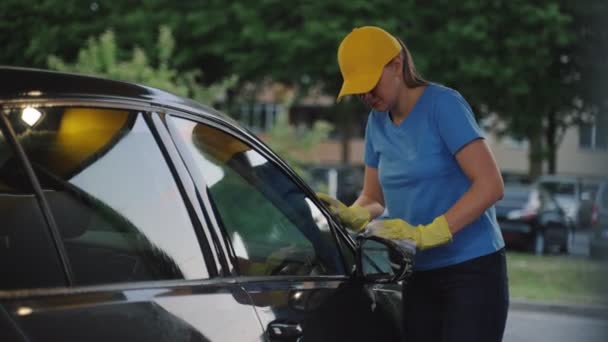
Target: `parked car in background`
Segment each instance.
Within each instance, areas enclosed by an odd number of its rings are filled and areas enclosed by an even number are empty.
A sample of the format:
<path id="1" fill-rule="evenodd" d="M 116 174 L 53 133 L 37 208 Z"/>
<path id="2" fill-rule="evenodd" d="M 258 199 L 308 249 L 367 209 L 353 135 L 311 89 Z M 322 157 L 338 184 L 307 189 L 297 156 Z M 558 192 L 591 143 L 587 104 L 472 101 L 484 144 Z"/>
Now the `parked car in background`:
<path id="1" fill-rule="evenodd" d="M 508 171 L 501 171 L 501 175 L 504 183 L 506 185 L 516 184 L 523 185 L 527 185 L 531 183 L 531 181 L 529 175 L 525 173 Z"/>
<path id="2" fill-rule="evenodd" d="M 583 181 L 581 193 L 581 202 L 579 211 L 578 216 L 578 221 L 581 228 L 586 229 L 591 228 L 592 224 L 593 209 L 597 198 L 597 193 L 603 180 L 595 178 L 593 179 L 584 179 Z"/>
<path id="3" fill-rule="evenodd" d="M 527 249 L 539 255 L 551 251 L 570 253 L 574 236 L 574 232 L 565 214 L 551 193 L 536 185 L 523 185 L 514 184 L 506 185 L 503 198 L 495 204 L 497 218 L 507 247 L 515 247 Z"/>
<path id="4" fill-rule="evenodd" d="M 581 207 L 582 183 L 580 177 L 557 175 L 543 175 L 536 180 L 537 185 L 550 193 L 555 199 L 559 205 L 564 210 L 571 225 L 576 229 L 582 228 L 579 212 Z"/>
<path id="5" fill-rule="evenodd" d="M 591 257 L 608 257 L 608 181 L 604 181 L 599 187 L 592 206 L 591 224 L 590 253 Z"/>
<path id="6" fill-rule="evenodd" d="M 0 192 L 0 341 L 404 341 L 401 317 L 401 284 L 411 269 L 413 258 L 390 242 L 368 237 L 357 244 L 330 214 L 307 184 L 259 139 L 220 112 L 154 88 L 91 77 L 29 69 L 0 67 Z"/>

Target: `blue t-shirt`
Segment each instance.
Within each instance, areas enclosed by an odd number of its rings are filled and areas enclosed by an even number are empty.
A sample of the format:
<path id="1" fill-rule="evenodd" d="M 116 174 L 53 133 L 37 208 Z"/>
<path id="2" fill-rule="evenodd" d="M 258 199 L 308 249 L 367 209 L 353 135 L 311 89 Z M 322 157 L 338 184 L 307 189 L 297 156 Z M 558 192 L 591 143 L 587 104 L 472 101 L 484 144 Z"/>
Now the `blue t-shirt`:
<path id="1" fill-rule="evenodd" d="M 457 91 L 432 82 L 424 91 L 410 113 L 401 124 L 395 125 L 387 112 L 371 111 L 366 128 L 365 149 L 365 162 L 367 166 L 378 169 L 379 178 L 389 218 L 401 218 L 414 225 L 429 224 L 437 217 L 447 212 L 471 186 L 471 182 L 462 171 L 455 157 L 458 151 L 473 140 L 483 138 L 481 131 L 474 119 L 471 107 Z M 415 270 L 427 270 L 451 265 L 495 252 L 505 245 L 496 218 L 493 205 L 473 222 L 454 235 L 452 243 L 418 252 L 416 256 Z"/>

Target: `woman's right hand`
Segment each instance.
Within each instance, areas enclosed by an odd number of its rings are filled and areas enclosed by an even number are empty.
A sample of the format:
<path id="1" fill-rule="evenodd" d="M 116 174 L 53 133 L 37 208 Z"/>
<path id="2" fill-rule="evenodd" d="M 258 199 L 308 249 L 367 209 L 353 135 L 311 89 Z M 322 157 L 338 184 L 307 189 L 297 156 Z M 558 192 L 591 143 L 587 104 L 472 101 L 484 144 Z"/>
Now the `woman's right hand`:
<path id="1" fill-rule="evenodd" d="M 356 204 L 348 206 L 336 199 L 324 193 L 317 193 L 317 195 L 322 202 L 327 206 L 331 213 L 337 217 L 344 226 L 356 232 L 362 231 L 366 227 L 370 220 L 370 214 L 368 210 Z"/>

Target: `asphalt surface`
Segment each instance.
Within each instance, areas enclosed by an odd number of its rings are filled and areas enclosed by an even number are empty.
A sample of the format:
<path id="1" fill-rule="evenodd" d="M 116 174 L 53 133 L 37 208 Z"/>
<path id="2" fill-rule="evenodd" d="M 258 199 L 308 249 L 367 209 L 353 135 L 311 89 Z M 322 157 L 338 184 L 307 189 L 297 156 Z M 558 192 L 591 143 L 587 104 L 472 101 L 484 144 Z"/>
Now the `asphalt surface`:
<path id="1" fill-rule="evenodd" d="M 590 234 L 588 230 L 581 231 L 576 231 L 574 237 L 573 246 L 571 254 L 579 256 L 589 256 L 589 244 Z"/>
<path id="2" fill-rule="evenodd" d="M 528 311 L 510 310 L 504 337 L 503 342 L 538 342 L 542 341 L 557 342 L 575 341 L 578 342 L 604 342 L 608 341 L 608 320 L 576 315 L 568 315 L 555 313 Z"/>
<path id="3" fill-rule="evenodd" d="M 600 318 L 608 315 L 593 315 L 591 311 L 573 307 L 571 311 L 563 308 L 552 308 L 545 305 L 541 307 L 532 303 L 516 303 L 520 305 L 511 305 L 503 342 L 538 342 L 542 341 L 559 342 L 574 341 L 579 342 L 608 342 L 608 319 Z M 572 252 L 572 256 L 589 257 L 589 239 L 590 235 L 588 231 L 576 231 Z"/>

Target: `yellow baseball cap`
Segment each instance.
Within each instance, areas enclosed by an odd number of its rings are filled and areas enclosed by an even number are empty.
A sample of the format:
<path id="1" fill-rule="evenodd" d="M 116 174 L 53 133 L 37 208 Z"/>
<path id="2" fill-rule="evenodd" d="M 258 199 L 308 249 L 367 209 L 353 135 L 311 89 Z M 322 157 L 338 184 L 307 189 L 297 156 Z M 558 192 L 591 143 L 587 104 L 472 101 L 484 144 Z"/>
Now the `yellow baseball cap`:
<path id="1" fill-rule="evenodd" d="M 389 33 L 379 27 L 371 26 L 366 26 L 353 29 L 342 41 L 338 49 L 338 62 L 343 79 L 343 84 L 337 98 L 338 103 L 345 95 L 360 94 L 368 92 L 374 88 L 379 80 L 384 66 L 401 51 L 401 46 L 398 40 Z"/>

